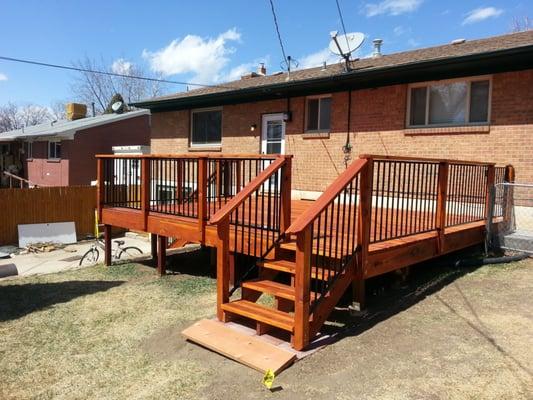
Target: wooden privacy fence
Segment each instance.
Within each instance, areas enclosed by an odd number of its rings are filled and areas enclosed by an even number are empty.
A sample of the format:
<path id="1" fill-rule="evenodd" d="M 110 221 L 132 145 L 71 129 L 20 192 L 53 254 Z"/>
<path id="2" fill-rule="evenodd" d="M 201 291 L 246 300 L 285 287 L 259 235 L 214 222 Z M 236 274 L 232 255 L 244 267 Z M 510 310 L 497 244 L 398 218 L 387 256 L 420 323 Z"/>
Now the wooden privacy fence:
<path id="1" fill-rule="evenodd" d="M 18 234 L 17 225 L 24 224 L 63 222 L 74 221 L 78 238 L 94 232 L 94 219 L 96 204 L 96 187 L 86 186 L 75 186 L 73 187 L 51 187 L 27 189 L 0 189 L 0 245 L 18 243 Z"/>

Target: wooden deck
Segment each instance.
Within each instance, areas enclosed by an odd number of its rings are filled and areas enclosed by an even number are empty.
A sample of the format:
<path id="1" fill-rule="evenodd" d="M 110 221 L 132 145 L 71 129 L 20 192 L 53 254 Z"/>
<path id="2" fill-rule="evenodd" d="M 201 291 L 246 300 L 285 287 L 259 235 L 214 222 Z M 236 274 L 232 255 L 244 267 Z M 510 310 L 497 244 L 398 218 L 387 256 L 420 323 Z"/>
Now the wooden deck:
<path id="1" fill-rule="evenodd" d="M 490 193 L 497 179 L 503 180 L 513 176 L 512 167 L 497 167 L 490 163 L 397 157 L 363 156 L 351 164 L 316 201 L 291 199 L 291 156 L 170 156 L 134 156 L 141 161 L 141 175 L 139 180 L 123 173 L 132 162 L 131 158 L 103 157 L 99 159 L 98 205 L 101 220 L 106 226 L 107 244 L 111 225 L 154 233 L 152 251 L 158 262 L 158 273 L 165 274 L 165 257 L 168 239 L 173 237 L 174 245 L 197 243 L 216 249 L 217 289 L 217 318 L 223 322 L 243 318 L 255 321 L 258 336 L 274 328 L 290 332 L 294 349 L 302 350 L 317 333 L 347 288 L 352 285 L 355 302 L 364 307 L 366 279 L 484 242 L 487 223 L 496 228 L 511 217 L 503 195 L 497 216 L 490 213 Z M 259 278 L 252 280 L 235 273 L 236 259 L 248 264 L 245 269 L 258 268 Z M 273 295 L 276 300 L 274 309 L 255 303 L 262 293 Z M 242 285 L 242 299 L 230 301 L 230 288 L 235 285 Z M 110 254 L 106 254 L 106 263 L 110 262 Z M 277 276 L 288 275 L 285 280 Z"/>

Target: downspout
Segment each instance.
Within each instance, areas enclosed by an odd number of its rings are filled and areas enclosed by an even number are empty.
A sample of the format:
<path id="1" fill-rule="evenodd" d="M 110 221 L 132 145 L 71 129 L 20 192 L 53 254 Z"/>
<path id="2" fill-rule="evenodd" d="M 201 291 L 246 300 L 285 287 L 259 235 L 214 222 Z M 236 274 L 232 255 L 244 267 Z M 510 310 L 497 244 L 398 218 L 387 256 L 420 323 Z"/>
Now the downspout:
<path id="1" fill-rule="evenodd" d="M 344 155 L 344 159 L 345 167 L 346 169 L 352 159 L 351 155 L 352 149 L 352 145 L 350 141 L 351 123 L 351 111 L 352 93 L 352 89 L 350 89 L 348 93 L 349 93 L 348 103 L 347 122 L 347 127 L 346 140 L 344 145 L 342 148 Z"/>

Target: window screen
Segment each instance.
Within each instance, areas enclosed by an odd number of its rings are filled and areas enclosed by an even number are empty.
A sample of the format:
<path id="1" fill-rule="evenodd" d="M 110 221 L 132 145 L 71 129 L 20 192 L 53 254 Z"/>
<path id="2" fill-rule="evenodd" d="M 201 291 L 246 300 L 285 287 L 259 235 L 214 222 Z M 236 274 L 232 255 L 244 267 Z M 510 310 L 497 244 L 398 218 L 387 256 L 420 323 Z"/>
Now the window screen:
<path id="1" fill-rule="evenodd" d="M 193 112 L 192 131 L 192 144 L 221 144 L 222 118 L 222 110 L 211 110 L 209 111 L 197 111 Z"/>
<path id="2" fill-rule="evenodd" d="M 331 103 L 331 97 L 323 97 L 321 98 L 312 98 L 307 100 L 307 118 L 306 131 L 329 131 L 330 127 Z"/>
<path id="3" fill-rule="evenodd" d="M 470 106 L 470 122 L 488 122 L 488 115 L 489 93 L 489 81 L 477 81 L 471 83 Z"/>
<path id="4" fill-rule="evenodd" d="M 307 105 L 307 130 L 318 130 L 318 126 L 319 104 L 319 99 L 309 99 Z"/>
<path id="5" fill-rule="evenodd" d="M 425 125 L 426 103 L 427 89 L 425 86 L 420 88 L 415 88 L 411 89 L 410 108 L 410 125 Z"/>

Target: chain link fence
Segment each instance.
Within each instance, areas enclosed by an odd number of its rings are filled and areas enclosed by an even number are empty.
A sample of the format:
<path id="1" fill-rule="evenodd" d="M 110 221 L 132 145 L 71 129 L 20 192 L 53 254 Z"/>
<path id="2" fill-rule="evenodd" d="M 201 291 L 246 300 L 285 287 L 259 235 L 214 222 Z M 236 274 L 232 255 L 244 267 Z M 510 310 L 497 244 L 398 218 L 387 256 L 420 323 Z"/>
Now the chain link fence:
<path id="1" fill-rule="evenodd" d="M 533 254 L 533 184 L 504 182 L 500 182 L 495 184 L 494 188 L 491 194 L 491 208 L 490 212 L 495 222 L 501 222 L 496 230 L 494 224 L 489 224 L 488 231 L 490 234 L 492 247 L 507 250 L 525 252 Z"/>

